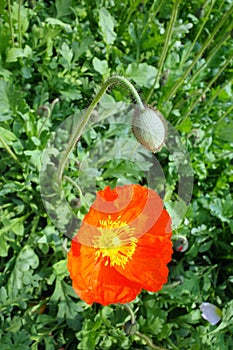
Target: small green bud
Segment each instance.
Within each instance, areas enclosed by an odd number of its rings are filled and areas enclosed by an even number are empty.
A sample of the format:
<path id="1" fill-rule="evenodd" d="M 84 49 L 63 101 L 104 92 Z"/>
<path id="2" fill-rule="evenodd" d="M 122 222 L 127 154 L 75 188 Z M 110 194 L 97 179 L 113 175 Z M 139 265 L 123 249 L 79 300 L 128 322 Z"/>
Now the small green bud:
<path id="1" fill-rule="evenodd" d="M 175 242 L 173 244 L 174 250 L 178 252 L 182 252 L 182 253 L 186 251 L 187 251 L 187 250 L 189 246 L 188 239 L 184 236 L 179 235 L 175 236 L 177 235 L 174 236 Z"/>
<path id="2" fill-rule="evenodd" d="M 154 153 L 158 152 L 165 144 L 166 135 L 167 131 L 165 119 L 164 118 L 159 111 L 145 106 L 145 110 L 136 109 L 133 118 L 132 126 L 132 130 L 135 136 L 139 143 L 140 143 L 146 148 Z"/>
<path id="3" fill-rule="evenodd" d="M 131 321 L 127 321 L 124 325 L 124 330 L 127 335 L 133 335 L 137 332 L 138 328 L 138 324 L 136 322 L 132 323 Z"/>

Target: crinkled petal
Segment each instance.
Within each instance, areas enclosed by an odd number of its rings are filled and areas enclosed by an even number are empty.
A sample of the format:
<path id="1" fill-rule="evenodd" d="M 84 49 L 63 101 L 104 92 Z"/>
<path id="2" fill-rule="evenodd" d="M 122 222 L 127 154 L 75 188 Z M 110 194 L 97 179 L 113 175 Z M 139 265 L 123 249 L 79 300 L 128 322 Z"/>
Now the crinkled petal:
<path id="1" fill-rule="evenodd" d="M 120 217 L 121 221 L 126 223 L 135 230 L 134 234 L 135 238 L 139 238 L 152 228 L 161 216 L 163 209 L 163 202 L 156 192 L 148 188 L 137 185 L 130 185 L 126 186 L 118 187 L 112 191 L 108 186 L 102 191 L 98 191 L 96 199 L 89 211 L 84 218 L 82 226 L 78 234 L 78 239 L 80 243 L 89 246 L 93 246 L 92 238 L 98 233 L 97 228 L 101 226 L 100 221 L 108 220 L 110 215 L 112 221 L 116 221 Z"/>
<path id="2" fill-rule="evenodd" d="M 94 302 L 99 303 L 105 306 L 114 303 L 126 303 L 134 300 L 141 291 L 140 285 L 129 280 L 110 266 L 105 266 L 105 261 L 102 259 L 95 260 L 95 254 L 96 250 L 94 248 L 82 246 L 76 242 L 72 243 L 72 247 L 68 255 L 68 268 L 70 272 L 70 276 L 73 282 L 73 287 L 76 292 L 86 303 L 91 304 Z"/>
<path id="3" fill-rule="evenodd" d="M 137 247 L 134 254 L 125 267 L 119 266 L 115 266 L 116 270 L 123 275 L 132 281 L 141 284 L 142 288 L 154 292 L 160 290 L 163 284 L 167 282 L 168 272 L 167 264 L 171 259 L 172 254 L 171 231 L 169 234 L 170 218 L 166 211 L 164 210 L 161 216 L 161 220 L 157 221 L 153 228 L 152 228 L 138 240 Z"/>

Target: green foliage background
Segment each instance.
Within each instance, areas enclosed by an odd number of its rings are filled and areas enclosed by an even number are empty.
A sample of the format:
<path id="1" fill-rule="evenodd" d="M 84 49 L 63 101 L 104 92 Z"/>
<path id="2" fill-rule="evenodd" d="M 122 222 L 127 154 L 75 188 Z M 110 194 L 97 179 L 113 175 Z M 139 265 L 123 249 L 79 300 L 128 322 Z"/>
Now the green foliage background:
<path id="1" fill-rule="evenodd" d="M 0 146 L 1 150 L 0 211 L 0 350 L 55 349 L 206 349 L 223 350 L 232 349 L 233 317 L 233 248 L 233 201 L 232 197 L 233 165 L 232 71 L 233 45 L 232 37 L 233 7 L 232 0 L 210 1 L 161 0 L 91 1 L 60 0 L 52 1 L 10 1 L 2 0 L 0 6 Z M 175 253 L 170 268 L 169 282 L 158 294 L 143 292 L 133 303 L 139 330 L 135 335 L 125 335 L 123 324 L 130 319 L 128 313 L 120 304 L 104 307 L 98 305 L 88 306 L 78 298 L 72 289 L 66 266 L 66 252 L 64 248 L 64 236 L 56 229 L 44 210 L 41 199 L 39 181 L 40 157 L 51 134 L 62 121 L 76 111 L 87 107 L 102 81 L 111 74 L 119 74 L 132 80 L 145 102 L 156 106 L 167 119 L 177 128 L 190 155 L 194 173 L 194 189 L 192 201 L 185 219 L 174 234 L 183 234 L 189 239 L 189 250 L 184 253 Z M 199 307 L 203 301 L 212 302 L 223 310 L 222 322 L 213 327 L 201 318 Z M 125 164 L 116 164 L 112 160 L 100 175 L 100 185 L 109 179 L 109 170 L 117 167 L 116 178 L 125 176 Z M 116 102 L 128 99 L 124 87 L 114 86 L 107 96 Z M 164 166 L 169 177 L 171 193 L 176 191 L 172 183 L 173 173 L 173 160 L 168 158 Z M 140 176 L 137 168 L 129 168 L 129 179 L 133 182 Z M 104 130 L 95 130 L 95 138 L 104 138 Z M 67 185 L 67 196 L 72 198 L 73 189 Z M 85 140 L 88 147 L 91 143 L 91 136 Z"/>

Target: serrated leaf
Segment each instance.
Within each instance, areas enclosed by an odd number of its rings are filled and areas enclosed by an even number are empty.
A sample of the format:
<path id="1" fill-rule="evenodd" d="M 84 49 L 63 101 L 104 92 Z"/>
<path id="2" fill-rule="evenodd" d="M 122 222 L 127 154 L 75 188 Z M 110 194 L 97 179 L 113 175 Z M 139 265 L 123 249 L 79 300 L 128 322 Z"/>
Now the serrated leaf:
<path id="1" fill-rule="evenodd" d="M 59 322 L 61 322 L 65 319 L 66 319 L 68 324 L 72 329 L 76 330 L 80 329 L 80 325 L 81 317 L 80 312 L 84 311 L 83 310 L 82 307 L 73 301 L 70 297 L 71 296 L 73 297 L 72 289 L 70 289 L 71 287 L 64 282 L 59 279 L 57 279 L 55 289 L 53 294 L 50 299 L 50 301 L 53 306 L 57 305 L 58 306 L 57 317 Z"/>

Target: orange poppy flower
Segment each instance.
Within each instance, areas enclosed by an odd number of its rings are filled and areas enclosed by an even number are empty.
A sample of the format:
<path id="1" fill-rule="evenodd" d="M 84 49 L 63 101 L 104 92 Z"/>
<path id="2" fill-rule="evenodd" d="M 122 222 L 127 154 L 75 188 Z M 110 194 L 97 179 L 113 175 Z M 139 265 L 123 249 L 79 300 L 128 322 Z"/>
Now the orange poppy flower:
<path id="1" fill-rule="evenodd" d="M 95 302 L 105 305 L 113 303 L 126 303 L 132 301 L 143 289 L 153 292 L 160 290 L 163 284 L 167 282 L 168 272 L 167 264 L 171 259 L 172 252 L 171 233 L 171 221 L 167 212 L 163 207 L 163 202 L 155 191 L 139 185 L 126 185 L 112 190 L 108 187 L 98 193 L 77 234 L 72 241 L 71 248 L 68 254 L 68 268 L 75 292 L 88 304 Z"/>

